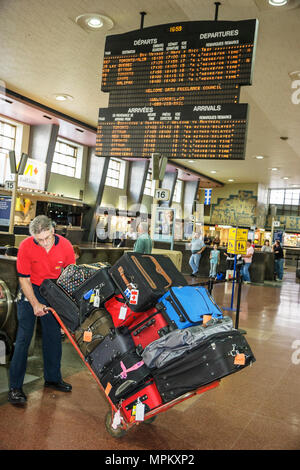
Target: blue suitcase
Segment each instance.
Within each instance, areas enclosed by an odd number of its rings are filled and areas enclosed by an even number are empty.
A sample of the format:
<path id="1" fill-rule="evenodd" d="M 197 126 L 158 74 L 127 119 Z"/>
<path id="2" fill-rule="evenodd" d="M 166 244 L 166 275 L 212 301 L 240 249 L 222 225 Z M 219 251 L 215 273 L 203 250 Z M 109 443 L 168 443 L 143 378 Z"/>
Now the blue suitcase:
<path id="1" fill-rule="evenodd" d="M 202 323 L 204 315 L 210 315 L 214 318 L 222 318 L 223 314 L 221 310 L 208 292 L 204 287 L 191 286 L 171 287 L 168 292 L 161 297 L 158 302 L 163 308 L 163 313 L 167 318 L 171 324 L 179 329 L 182 329 Z"/>

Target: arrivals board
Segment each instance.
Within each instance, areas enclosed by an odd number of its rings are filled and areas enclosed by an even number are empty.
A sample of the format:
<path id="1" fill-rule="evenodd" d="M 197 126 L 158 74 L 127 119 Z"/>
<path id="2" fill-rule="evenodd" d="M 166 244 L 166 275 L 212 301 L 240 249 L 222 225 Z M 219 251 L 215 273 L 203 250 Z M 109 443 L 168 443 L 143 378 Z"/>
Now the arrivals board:
<path id="1" fill-rule="evenodd" d="M 99 109 L 99 120 L 96 143 L 96 155 L 102 156 L 137 157 L 148 157 L 156 151 L 171 159 L 183 158 L 192 159 L 204 158 L 209 159 L 244 159 L 245 136 L 247 117 L 247 104 L 225 104 L 227 105 L 197 106 L 179 106 L 132 108 L 115 108 Z"/>

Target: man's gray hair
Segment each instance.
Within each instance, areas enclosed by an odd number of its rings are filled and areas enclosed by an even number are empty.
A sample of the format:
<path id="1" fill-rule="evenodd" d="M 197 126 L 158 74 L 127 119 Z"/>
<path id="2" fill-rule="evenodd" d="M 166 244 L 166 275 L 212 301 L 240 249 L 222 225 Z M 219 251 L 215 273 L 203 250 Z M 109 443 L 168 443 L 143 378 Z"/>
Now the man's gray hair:
<path id="1" fill-rule="evenodd" d="M 39 215 L 32 220 L 29 225 L 29 234 L 33 236 L 39 234 L 44 231 L 47 231 L 53 229 L 53 223 L 51 219 L 44 215 Z"/>

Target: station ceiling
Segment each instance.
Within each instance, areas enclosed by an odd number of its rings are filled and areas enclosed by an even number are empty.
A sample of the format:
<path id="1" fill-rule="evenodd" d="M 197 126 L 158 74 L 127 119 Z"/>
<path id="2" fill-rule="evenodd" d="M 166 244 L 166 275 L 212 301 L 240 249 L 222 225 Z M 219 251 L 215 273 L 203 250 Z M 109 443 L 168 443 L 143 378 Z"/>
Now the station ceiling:
<path id="1" fill-rule="evenodd" d="M 98 108 L 108 106 L 108 95 L 100 91 L 103 56 L 106 35 L 123 33 L 140 28 L 141 10 L 147 13 L 144 20 L 145 27 L 172 22 L 214 20 L 216 2 L 208 0 L 100 0 L 2 0 L 0 4 L 0 84 L 8 89 L 93 127 L 97 126 Z M 300 58 L 299 54 L 300 34 L 300 0 L 290 0 L 284 7 L 272 7 L 267 0 L 222 0 L 219 8 L 218 19 L 231 21 L 255 18 L 259 20 L 258 35 L 252 85 L 241 88 L 240 103 L 249 103 L 248 129 L 245 161 L 196 160 L 193 164 L 184 160 L 184 166 L 226 184 L 230 178 L 236 183 L 258 183 L 275 188 L 287 188 L 300 187 Z M 85 13 L 100 13 L 112 18 L 114 24 L 113 28 L 89 32 L 76 23 L 75 19 Z M 68 94 L 75 99 L 62 102 L 56 101 L 55 94 Z M 8 104 L 0 100 L 0 114 L 6 115 Z M 87 130 L 87 144 L 91 145 L 91 135 Z M 44 123 L 43 112 L 37 122 Z M 265 156 L 260 161 L 255 158 L 260 155 Z"/>

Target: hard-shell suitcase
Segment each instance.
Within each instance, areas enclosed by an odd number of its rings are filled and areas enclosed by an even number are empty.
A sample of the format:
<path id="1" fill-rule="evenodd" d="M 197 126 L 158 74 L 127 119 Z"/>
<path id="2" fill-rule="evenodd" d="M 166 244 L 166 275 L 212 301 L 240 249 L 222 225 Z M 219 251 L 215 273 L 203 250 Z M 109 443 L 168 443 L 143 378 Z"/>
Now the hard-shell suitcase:
<path id="1" fill-rule="evenodd" d="M 114 325 L 110 316 L 104 309 L 94 309 L 81 325 L 75 332 L 74 336 L 77 343 L 82 353 L 86 356 L 93 351 L 96 347 L 110 332 Z"/>
<path id="2" fill-rule="evenodd" d="M 224 315 L 221 310 L 217 305 L 212 297 L 204 287 L 190 286 L 185 286 L 181 287 L 171 287 L 168 292 L 157 301 L 164 307 L 164 311 L 169 320 L 175 324 L 177 328 L 181 329 L 198 324 L 203 323 L 203 315 L 209 315 L 215 318 L 220 318 Z"/>
<path id="3" fill-rule="evenodd" d="M 111 316 L 115 327 L 128 326 L 137 318 L 139 314 L 132 311 L 130 307 L 126 302 L 122 294 L 119 294 L 114 296 L 110 299 L 104 303 L 104 307 L 108 312 Z"/>
<path id="4" fill-rule="evenodd" d="M 140 352 L 148 345 L 159 338 L 165 335 L 170 332 L 170 327 L 161 312 L 155 308 L 153 308 L 141 314 L 129 325 L 129 330 L 135 344 L 138 348 Z"/>
<path id="5" fill-rule="evenodd" d="M 39 289 L 41 294 L 48 302 L 51 307 L 55 309 L 57 313 L 70 331 L 73 332 L 79 327 L 84 318 L 84 314 L 80 310 L 73 299 L 62 289 L 56 284 L 55 280 L 49 279 L 44 280 Z"/>
<path id="6" fill-rule="evenodd" d="M 92 294 L 98 293 L 99 299 L 99 303 L 98 307 L 102 307 L 106 300 L 110 299 L 114 295 L 118 289 L 108 272 L 109 268 L 110 267 L 104 266 L 95 271 L 95 273 L 93 274 L 78 287 L 74 290 L 72 295 L 75 299 L 78 304 L 81 302 L 89 302 Z"/>
<path id="7" fill-rule="evenodd" d="M 113 328 L 107 336 L 103 340 L 87 357 L 87 359 L 95 373 L 99 377 L 104 367 L 123 354 L 131 350 L 135 350 L 135 346 L 129 331 L 127 327 L 122 327 L 120 328 Z"/>
<path id="8" fill-rule="evenodd" d="M 136 389 L 138 387 L 148 379 L 150 375 L 150 371 L 144 363 L 141 357 L 137 354 L 135 350 L 130 350 L 107 365 L 102 371 L 99 376 L 100 381 L 110 399 L 115 403 L 119 402 L 123 398 L 133 393 Z"/>
<path id="9" fill-rule="evenodd" d="M 177 329 L 172 331 L 166 335 L 156 340 L 147 346 L 141 354 L 145 363 L 150 369 L 163 367 L 168 362 L 183 355 L 188 351 L 194 348 L 200 343 L 206 340 L 207 338 L 220 332 L 233 330 L 233 323 L 231 317 L 225 315 L 222 319 L 209 321 L 206 325 L 199 325 L 182 329 Z"/>
<path id="10" fill-rule="evenodd" d="M 161 368 L 152 371 L 153 376 L 164 403 L 169 401 L 201 386 L 209 383 L 236 372 L 252 364 L 255 360 L 253 353 L 245 337 L 237 330 L 219 333 L 210 337 L 206 340 L 202 342 L 195 348 L 187 352 L 182 356 L 171 361 Z"/>
<path id="11" fill-rule="evenodd" d="M 139 402 L 145 405 L 145 414 L 152 410 L 158 407 L 162 404 L 162 399 L 154 382 L 151 380 L 145 383 L 140 390 L 137 391 L 121 402 L 121 408 L 126 418 L 129 422 L 135 421 L 136 410 L 136 406 Z"/>
<path id="12" fill-rule="evenodd" d="M 185 279 L 177 269 L 169 257 L 164 255 L 149 255 L 132 252 L 124 254 L 108 271 L 118 286 L 121 292 L 128 301 L 132 310 L 137 312 L 141 311 L 145 311 L 153 306 L 160 297 L 172 286 L 188 285 Z"/>

